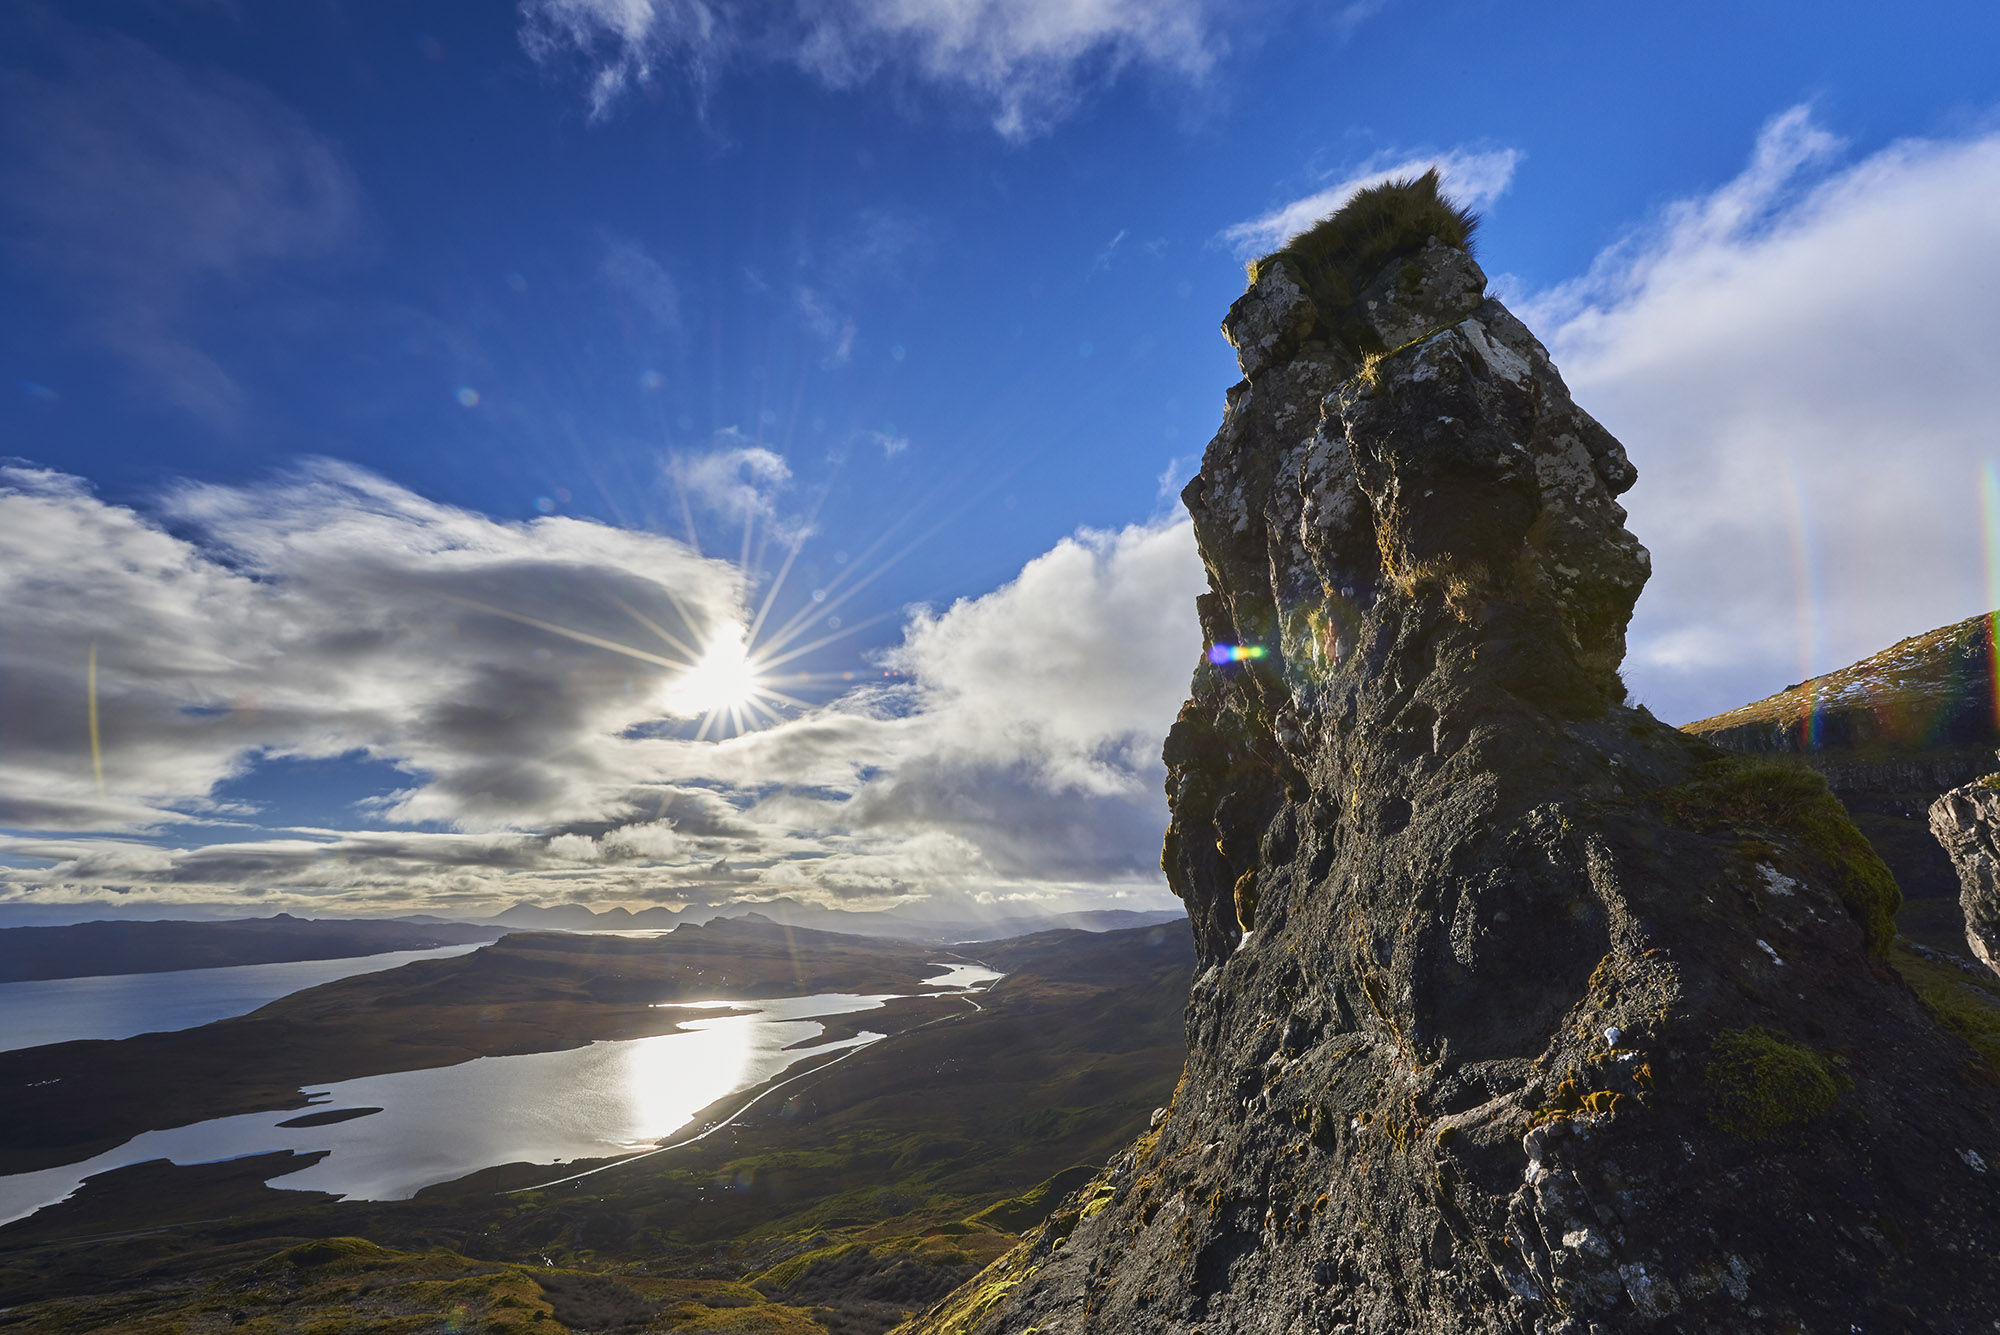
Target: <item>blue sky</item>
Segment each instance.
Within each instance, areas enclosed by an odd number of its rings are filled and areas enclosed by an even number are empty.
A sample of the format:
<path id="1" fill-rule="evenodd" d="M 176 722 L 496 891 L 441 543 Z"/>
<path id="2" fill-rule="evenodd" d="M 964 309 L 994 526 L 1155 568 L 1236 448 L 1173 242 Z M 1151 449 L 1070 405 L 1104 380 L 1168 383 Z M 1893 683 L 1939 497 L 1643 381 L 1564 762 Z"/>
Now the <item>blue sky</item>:
<path id="1" fill-rule="evenodd" d="M 1205 0 L 850 0 L 818 8 L 679 0 L 531 0 L 505 5 L 145 3 L 10 7 L 0 27 L 0 444 L 12 459 L 0 532 L 0 900 L 472 912 L 520 899 L 680 903 L 788 893 L 835 903 L 1158 904 L 1159 746 L 1198 648 L 1189 601 L 1202 579 L 1175 502 L 1237 373 L 1215 324 L 1242 287 L 1242 261 L 1370 175 L 1435 163 L 1484 216 L 1481 263 L 1642 470 L 1628 504 L 1659 571 L 1635 622 L 1628 680 L 1664 718 L 1700 718 L 1991 604 L 1979 472 L 1994 454 L 2000 234 L 2000 17 L 1990 6 L 1594 5 L 1209 3 Z M 679 663 L 752 626 L 774 696 L 739 728 L 677 711 Z"/>

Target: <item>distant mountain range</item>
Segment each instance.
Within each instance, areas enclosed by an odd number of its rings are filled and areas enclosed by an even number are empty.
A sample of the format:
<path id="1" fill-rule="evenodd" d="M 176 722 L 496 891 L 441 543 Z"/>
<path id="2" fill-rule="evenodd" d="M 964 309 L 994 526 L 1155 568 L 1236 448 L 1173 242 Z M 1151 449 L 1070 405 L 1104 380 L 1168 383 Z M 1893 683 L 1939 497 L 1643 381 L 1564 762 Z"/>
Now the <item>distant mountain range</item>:
<path id="1" fill-rule="evenodd" d="M 548 907 L 520 903 L 485 921 L 513 928 L 595 932 L 613 931 L 669 930 L 685 922 L 705 923 L 720 918 L 757 917 L 789 927 L 907 940 L 945 943 L 1013 937 L 1046 930 L 1071 929 L 1098 932 L 1149 926 L 1185 917 L 1180 910 L 1096 910 L 1066 913 L 1041 913 L 1001 916 L 983 920 L 927 916 L 912 910 L 853 911 L 822 908 L 786 896 L 771 900 L 673 910 L 657 907 L 634 912 L 621 907 L 596 911 L 577 903 Z"/>
<path id="2" fill-rule="evenodd" d="M 505 930 L 486 925 L 373 919 L 303 919 L 282 913 L 269 918 L 228 921 L 100 921 L 54 926 L 0 928 L 0 983 L 76 977 L 174 971 L 241 965 L 347 958 L 396 951 L 424 950 L 496 939 Z"/>
<path id="3" fill-rule="evenodd" d="M 685 923 L 703 924 L 726 919 L 775 923 L 788 928 L 940 944 L 997 940 L 1057 929 L 1103 932 L 1151 926 L 1184 918 L 1179 911 L 1103 910 L 1006 916 L 987 920 L 928 918 L 910 911 L 855 912 L 823 908 L 790 898 L 673 910 L 657 907 L 634 912 L 621 907 L 595 911 L 579 903 L 545 907 L 521 902 L 493 917 L 466 922 L 421 915 L 392 919 L 305 919 L 286 914 L 250 919 L 123 919 L 0 927 L 0 983 L 341 958 L 494 940 L 511 930 L 582 932 L 669 931 Z"/>

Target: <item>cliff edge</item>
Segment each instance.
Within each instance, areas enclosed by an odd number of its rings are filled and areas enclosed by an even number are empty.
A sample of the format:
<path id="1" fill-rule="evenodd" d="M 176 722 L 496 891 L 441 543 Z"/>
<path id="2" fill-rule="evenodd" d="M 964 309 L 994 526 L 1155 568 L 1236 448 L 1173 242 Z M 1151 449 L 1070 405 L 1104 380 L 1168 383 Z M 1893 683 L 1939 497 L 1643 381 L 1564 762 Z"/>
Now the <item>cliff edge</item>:
<path id="1" fill-rule="evenodd" d="M 1622 704 L 1623 633 L 1649 564 L 1616 499 L 1636 476 L 1619 443 L 1576 406 L 1537 339 L 1487 292 L 1459 215 L 1426 179 L 1375 190 L 1259 266 L 1223 326 L 1245 375 L 1185 497 L 1211 581 L 1197 605 L 1208 648 L 1166 748 L 1172 818 L 1162 862 L 1190 914 L 1198 955 L 1183 1082 L 1148 1134 L 991 1269 L 904 1328 L 910 1333 L 1298 1332 L 1993 1331 L 2000 1308 L 2000 1100 L 1994 1070 L 1935 1020 L 1883 961 L 1898 895 L 1892 878 L 1817 775 L 1798 766 L 1726 754 Z"/>

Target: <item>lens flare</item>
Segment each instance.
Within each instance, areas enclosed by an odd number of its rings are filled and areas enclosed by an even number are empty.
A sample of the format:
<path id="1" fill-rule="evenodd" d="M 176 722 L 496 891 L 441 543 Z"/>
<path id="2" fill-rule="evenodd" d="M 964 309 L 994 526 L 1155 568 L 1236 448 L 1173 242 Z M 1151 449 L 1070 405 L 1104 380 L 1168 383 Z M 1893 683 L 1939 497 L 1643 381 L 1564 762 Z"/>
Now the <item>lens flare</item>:
<path id="1" fill-rule="evenodd" d="M 1798 722 L 1801 749 L 1814 750 L 1821 744 L 1822 687 L 1814 672 L 1821 658 L 1822 620 L 1816 553 L 1805 497 L 1798 474 L 1786 458 L 1782 493 L 1791 543 L 1797 611 L 1797 640 L 1804 701 Z"/>
<path id="2" fill-rule="evenodd" d="M 1992 459 L 1983 464 L 1981 472 L 1981 492 L 1987 580 L 1987 600 L 1990 610 L 1988 631 L 1993 651 L 1990 657 L 1993 675 L 1992 688 L 1996 720 L 2000 720 L 2000 469 Z"/>
<path id="3" fill-rule="evenodd" d="M 1262 658 L 1267 655 L 1266 647 L 1259 645 L 1217 643 L 1207 651 L 1208 661 L 1218 666 L 1230 663 Z"/>

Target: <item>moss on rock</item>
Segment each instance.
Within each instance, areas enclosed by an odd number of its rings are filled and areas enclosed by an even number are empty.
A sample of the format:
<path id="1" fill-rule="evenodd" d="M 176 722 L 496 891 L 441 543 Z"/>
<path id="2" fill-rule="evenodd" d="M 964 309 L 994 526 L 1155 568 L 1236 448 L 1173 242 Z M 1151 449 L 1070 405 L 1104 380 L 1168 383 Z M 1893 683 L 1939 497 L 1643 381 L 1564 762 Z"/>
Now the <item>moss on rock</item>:
<path id="1" fill-rule="evenodd" d="M 1798 838 L 1831 870 L 1842 905 L 1862 928 L 1869 953 L 1884 956 L 1896 934 L 1894 918 L 1903 898 L 1893 875 L 1818 772 L 1799 764 L 1740 756 L 1723 756 L 1711 761 L 1698 778 L 1667 791 L 1662 802 L 1669 816 L 1681 825 L 1702 831 L 1759 825 Z"/>
<path id="2" fill-rule="evenodd" d="M 1747 1140 L 1766 1141 L 1778 1138 L 1829 1113 L 1851 1082 L 1816 1051 L 1764 1027 L 1725 1030 L 1715 1037 L 1705 1080 L 1710 1100 L 1709 1118 L 1718 1128 Z"/>
<path id="3" fill-rule="evenodd" d="M 2000 1072 L 2000 982 L 1986 972 L 1943 961 L 1950 957 L 1933 954 L 1929 959 L 1900 942 L 1891 957 L 1892 964 L 1924 1004 L 1945 1026 L 1965 1040 L 1996 1072 Z"/>
<path id="4" fill-rule="evenodd" d="M 1362 353 L 1387 351 L 1355 313 L 1362 287 L 1391 261 L 1418 252 L 1433 238 L 1468 251 L 1479 217 L 1443 197 L 1437 171 L 1432 169 L 1417 177 L 1393 180 L 1359 190 L 1337 211 L 1288 241 L 1282 249 L 1252 262 L 1246 267 L 1253 286 L 1268 266 L 1283 258 L 1299 276 L 1326 326 L 1344 343 Z"/>

